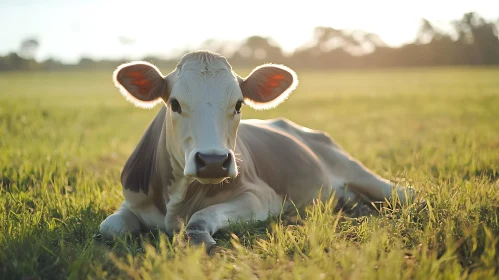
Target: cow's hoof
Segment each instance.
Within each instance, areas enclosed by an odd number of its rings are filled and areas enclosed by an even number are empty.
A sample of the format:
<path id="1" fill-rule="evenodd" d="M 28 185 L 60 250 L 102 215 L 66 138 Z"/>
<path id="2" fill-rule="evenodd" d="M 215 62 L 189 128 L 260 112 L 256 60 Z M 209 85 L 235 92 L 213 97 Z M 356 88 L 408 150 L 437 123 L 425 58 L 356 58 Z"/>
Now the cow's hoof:
<path id="1" fill-rule="evenodd" d="M 204 231 L 193 231 L 189 232 L 188 230 L 187 235 L 187 237 L 190 245 L 199 246 L 200 246 L 205 243 L 205 248 L 207 253 L 209 253 L 212 248 L 216 245 L 216 242 L 208 232 Z"/>

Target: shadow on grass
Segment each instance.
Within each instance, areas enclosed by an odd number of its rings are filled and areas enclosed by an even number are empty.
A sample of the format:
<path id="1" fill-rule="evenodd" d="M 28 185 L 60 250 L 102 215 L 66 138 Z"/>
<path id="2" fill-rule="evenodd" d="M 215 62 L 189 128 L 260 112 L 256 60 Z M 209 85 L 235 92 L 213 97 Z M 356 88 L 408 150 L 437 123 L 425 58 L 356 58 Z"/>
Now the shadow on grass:
<path id="1" fill-rule="evenodd" d="M 63 220 L 52 218 L 51 223 L 46 222 L 30 229 L 23 229 L 11 235 L 4 236 L 0 244 L 0 279 L 62 279 L 73 273 L 81 275 L 85 274 L 85 266 L 90 267 L 89 263 L 77 265 L 79 260 L 93 256 L 98 258 L 89 261 L 96 263 L 103 261 L 104 266 L 107 258 L 103 247 L 96 246 L 92 237 L 100 222 L 107 214 L 95 204 L 91 203 Z"/>

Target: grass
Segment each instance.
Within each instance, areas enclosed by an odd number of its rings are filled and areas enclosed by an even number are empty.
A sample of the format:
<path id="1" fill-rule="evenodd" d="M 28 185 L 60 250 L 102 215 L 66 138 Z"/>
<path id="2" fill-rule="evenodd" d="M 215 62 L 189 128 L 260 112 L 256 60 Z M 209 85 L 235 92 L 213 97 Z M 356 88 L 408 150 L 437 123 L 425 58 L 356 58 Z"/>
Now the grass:
<path id="1" fill-rule="evenodd" d="M 377 173 L 389 179 L 414 186 L 427 200 L 428 206 L 424 211 L 412 206 L 396 210 L 383 209 L 381 215 L 352 219 L 332 211 L 331 202 L 310 206 L 308 217 L 296 224 L 277 219 L 256 223 L 236 223 L 215 236 L 220 247 L 214 255 L 206 256 L 201 250 L 187 247 L 182 239 L 155 232 L 139 238 L 126 238 L 114 243 L 106 243 L 94 237 L 102 220 L 116 209 L 123 199 L 119 181 L 120 169 L 158 109 L 141 110 L 126 102 L 112 85 L 111 72 L 57 73 L 4 73 L 0 75 L 0 236 L 0 279 L 113 279 L 117 278 L 170 279 L 275 278 L 292 279 L 499 279 L 499 68 L 435 68 L 431 69 L 398 69 L 378 71 L 299 72 L 300 85 L 290 98 L 276 110 L 256 112 L 243 107 L 243 118 L 270 118 L 282 116 L 309 127 L 326 131 L 351 154 Z"/>

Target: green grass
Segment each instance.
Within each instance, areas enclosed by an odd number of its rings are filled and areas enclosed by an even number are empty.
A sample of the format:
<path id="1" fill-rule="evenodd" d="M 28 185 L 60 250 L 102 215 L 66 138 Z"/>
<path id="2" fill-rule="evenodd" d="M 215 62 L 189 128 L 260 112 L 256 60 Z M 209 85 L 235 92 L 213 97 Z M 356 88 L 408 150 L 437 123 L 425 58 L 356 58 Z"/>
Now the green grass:
<path id="1" fill-rule="evenodd" d="M 70 278 L 111 279 L 115 278 L 174 279 L 270 278 L 297 279 L 499 279 L 499 69 L 438 68 L 432 69 L 398 69 L 378 71 L 299 72 L 300 85 L 290 98 L 276 110 L 256 112 L 243 107 L 243 118 L 286 117 L 302 125 L 327 131 L 342 147 L 377 173 L 389 179 L 414 186 L 427 199 L 428 207 L 422 211 L 413 206 L 395 210 L 385 210 L 378 216 L 353 219 L 334 213 L 329 203 L 310 207 L 308 217 L 298 224 L 275 220 L 251 224 L 234 224 L 231 229 L 217 234 L 217 241 L 221 248 L 212 256 L 207 256 L 200 250 L 186 247 L 182 239 L 169 239 L 159 233 L 107 243 L 95 238 L 100 222 L 117 208 L 123 198 L 119 181 L 120 169 L 159 108 L 147 111 L 135 108 L 123 99 L 111 83 L 111 72 L 59 73 L 5 73 L 0 75 L 0 245 L 0 279 L 47 279 Z"/>

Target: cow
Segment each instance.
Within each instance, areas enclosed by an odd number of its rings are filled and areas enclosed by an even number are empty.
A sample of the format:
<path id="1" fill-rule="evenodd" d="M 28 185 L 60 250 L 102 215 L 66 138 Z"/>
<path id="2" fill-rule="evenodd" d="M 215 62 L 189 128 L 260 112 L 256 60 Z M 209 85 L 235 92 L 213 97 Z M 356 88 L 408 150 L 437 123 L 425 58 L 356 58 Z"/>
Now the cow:
<path id="1" fill-rule="evenodd" d="M 185 220 L 185 233 L 192 244 L 203 245 L 209 248 L 217 244 L 212 235 L 233 221 L 261 221 L 277 215 L 290 215 L 302 211 L 316 199 L 325 201 L 333 197 L 343 205 L 390 200 L 396 195 L 401 203 L 413 199 L 410 189 L 399 186 L 376 174 L 346 152 L 327 133 L 304 127 L 284 118 L 264 120 L 241 119 L 243 105 L 258 110 L 271 109 L 283 102 L 298 85 L 297 74 L 285 65 L 266 64 L 256 67 L 245 79 L 236 74 L 224 56 L 208 51 L 195 51 L 183 56 L 173 71 L 165 76 L 151 63 L 140 61 L 123 64 L 113 72 L 114 83 L 124 97 L 138 107 L 149 108 L 161 105 L 159 112 L 146 130 L 135 149 L 125 164 L 121 173 L 124 201 L 116 212 L 107 217 L 100 225 L 100 235 L 106 239 L 158 229 L 170 234 L 177 232 Z"/>

